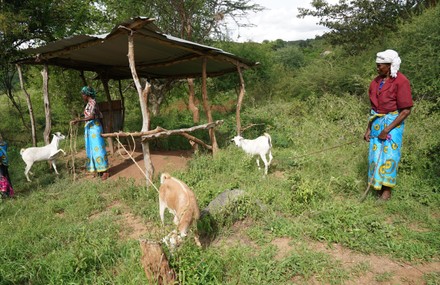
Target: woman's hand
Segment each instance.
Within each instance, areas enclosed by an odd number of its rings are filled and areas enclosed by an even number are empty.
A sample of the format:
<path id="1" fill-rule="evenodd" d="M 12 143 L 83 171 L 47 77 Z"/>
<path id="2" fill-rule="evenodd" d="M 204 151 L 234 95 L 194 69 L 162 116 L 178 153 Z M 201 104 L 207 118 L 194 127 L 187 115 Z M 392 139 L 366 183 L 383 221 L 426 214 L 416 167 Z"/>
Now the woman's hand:
<path id="1" fill-rule="evenodd" d="M 75 125 L 78 121 L 79 120 L 75 119 L 70 121 L 70 125 Z"/>
<path id="2" fill-rule="evenodd" d="M 383 140 L 387 140 L 388 138 L 389 130 L 388 132 L 385 128 L 384 130 L 382 130 L 378 137 L 379 139 Z"/>
<path id="3" fill-rule="evenodd" d="M 365 133 L 364 136 L 364 140 L 367 142 L 371 141 L 370 140 L 370 134 L 371 130 L 368 128 Z"/>

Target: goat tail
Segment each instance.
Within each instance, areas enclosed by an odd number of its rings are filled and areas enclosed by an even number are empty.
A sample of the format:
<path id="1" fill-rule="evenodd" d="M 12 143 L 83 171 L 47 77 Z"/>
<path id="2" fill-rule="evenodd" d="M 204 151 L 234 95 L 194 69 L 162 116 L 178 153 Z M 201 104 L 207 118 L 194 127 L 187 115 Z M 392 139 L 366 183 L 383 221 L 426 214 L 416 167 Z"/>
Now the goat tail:
<path id="1" fill-rule="evenodd" d="M 268 138 L 268 142 L 270 147 L 272 147 L 272 142 L 271 137 L 268 133 L 264 133 L 264 136 Z"/>
<path id="2" fill-rule="evenodd" d="M 26 149 L 24 148 L 23 147 L 20 151 L 20 154 L 21 156 Z"/>
<path id="3" fill-rule="evenodd" d="M 171 177 L 172 176 L 168 173 L 162 173 L 160 179 L 160 183 L 162 184 L 164 183 L 166 179 L 170 179 Z"/>

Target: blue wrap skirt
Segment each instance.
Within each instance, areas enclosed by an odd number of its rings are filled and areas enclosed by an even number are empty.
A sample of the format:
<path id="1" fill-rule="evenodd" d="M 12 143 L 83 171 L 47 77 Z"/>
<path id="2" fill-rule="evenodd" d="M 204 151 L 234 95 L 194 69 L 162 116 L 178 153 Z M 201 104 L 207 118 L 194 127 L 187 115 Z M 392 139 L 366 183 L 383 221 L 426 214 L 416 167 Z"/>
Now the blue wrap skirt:
<path id="1" fill-rule="evenodd" d="M 394 128 L 388 135 L 387 140 L 382 140 L 378 138 L 383 129 L 392 123 L 398 117 L 398 111 L 393 112 L 386 114 L 379 114 L 372 110 L 370 118 L 371 126 L 369 152 L 369 165 L 368 178 L 375 190 L 381 190 L 382 186 L 393 187 L 396 185 L 396 181 L 398 166 L 401 156 L 402 139 L 404 130 L 404 122 Z"/>
<path id="2" fill-rule="evenodd" d="M 106 150 L 105 139 L 101 136 L 103 129 L 100 120 L 95 119 L 86 122 L 85 127 L 85 146 L 87 157 L 86 167 L 87 171 L 94 172 L 104 172 L 108 170 L 108 159 Z"/>

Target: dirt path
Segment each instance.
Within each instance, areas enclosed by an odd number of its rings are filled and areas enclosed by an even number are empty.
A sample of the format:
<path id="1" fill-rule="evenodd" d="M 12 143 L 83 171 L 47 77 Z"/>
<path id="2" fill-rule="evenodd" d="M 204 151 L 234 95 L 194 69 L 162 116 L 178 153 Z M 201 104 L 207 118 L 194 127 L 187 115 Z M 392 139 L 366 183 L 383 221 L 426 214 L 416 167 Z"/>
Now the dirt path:
<path id="1" fill-rule="evenodd" d="M 145 168 L 143 156 L 140 146 L 131 156 L 132 160 L 128 154 L 121 155 L 116 152 L 113 154 L 108 153 L 108 157 L 110 169 L 109 170 L 110 175 L 109 180 L 117 180 L 120 178 L 134 179 L 137 184 L 146 184 L 146 179 L 143 172 Z M 150 153 L 152 162 L 154 169 L 154 178 L 164 172 L 168 172 L 172 173 L 174 171 L 186 169 L 188 161 L 192 158 L 192 151 L 184 150 L 180 150 L 178 151 L 153 151 Z M 85 150 L 80 150 L 75 156 L 76 165 L 81 164 L 86 158 Z M 92 177 L 92 174 L 86 173 L 84 166 L 83 166 L 76 170 L 82 175 Z M 65 163 L 71 165 L 70 158 L 66 158 Z"/>
<path id="2" fill-rule="evenodd" d="M 440 268 L 440 262 L 434 262 L 415 265 L 411 265 L 407 263 L 399 262 L 392 260 L 385 256 L 367 255 L 353 251 L 338 244 L 333 244 L 329 246 L 326 244 L 314 241 L 308 241 L 307 246 L 314 250 L 328 254 L 334 260 L 339 262 L 345 270 L 352 272 L 356 272 L 356 268 L 366 267 L 366 272 L 359 272 L 353 276 L 350 281 L 343 283 L 348 285 L 369 284 L 391 285 L 393 284 L 412 285 L 427 284 L 424 280 L 424 274 L 439 272 Z M 271 242 L 279 248 L 279 254 L 278 258 L 289 254 L 289 252 L 294 250 L 294 246 L 291 245 L 291 240 L 287 238 L 277 238 Z M 309 284 L 321 284 L 313 281 Z"/>
<path id="3" fill-rule="evenodd" d="M 109 171 L 111 180 L 116 180 L 120 177 L 131 178 L 135 179 L 138 183 L 145 183 L 145 176 L 142 171 L 144 169 L 145 169 L 143 156 L 140 151 L 136 151 L 132 156 L 136 162 L 137 166 L 130 157 L 126 155 L 122 156 L 117 153 L 109 156 L 109 161 L 110 167 Z M 154 169 L 154 176 L 156 177 L 163 172 L 171 172 L 184 169 L 187 167 L 187 162 L 191 159 L 192 153 L 191 151 L 162 151 L 158 152 L 151 152 L 151 158 Z M 140 166 L 143 169 L 139 169 Z"/>
<path id="4" fill-rule="evenodd" d="M 349 285 L 368 284 L 390 285 L 395 284 L 411 285 L 426 284 L 423 274 L 440 272 L 440 262 L 436 262 L 414 265 L 394 261 L 384 256 L 367 255 L 356 252 L 336 244 L 330 247 L 326 244 L 313 241 L 308 241 L 307 246 L 314 250 L 328 254 L 333 259 L 341 264 L 343 268 L 350 272 L 356 272 L 356 268 L 367 266 L 366 270 L 353 276 L 345 284 Z M 191 151 L 163 151 L 161 152 L 152 152 L 151 157 L 156 176 L 163 172 L 170 172 L 185 169 L 192 155 Z M 122 211 L 120 222 L 124 229 L 120 234 L 122 239 L 138 239 L 150 231 L 155 225 L 147 225 L 138 217 L 132 214 L 129 208 L 116 201 L 109 208 L 117 208 Z M 145 184 L 145 176 L 130 158 L 124 158 L 118 154 L 109 155 L 110 171 L 111 175 L 109 179 L 116 180 L 121 177 L 135 179 L 137 183 Z M 212 243 L 211 246 L 232 246 L 244 243 L 253 244 L 244 232 L 246 227 L 241 221 L 238 226 L 234 225 L 232 229 L 233 234 L 225 238 L 221 237 Z M 290 238 L 277 238 L 271 242 L 278 248 L 277 259 L 282 259 L 295 249 Z M 133 153 L 133 157 L 140 167 L 144 169 L 144 163 L 141 151 Z M 322 284 L 312 277 L 306 284 Z M 307 281 L 298 276 L 298 283 Z"/>
<path id="5" fill-rule="evenodd" d="M 346 285 L 391 285 L 397 284 L 406 285 L 417 285 L 426 284 L 424 278 L 424 274 L 433 273 L 438 273 L 440 269 L 440 262 L 436 262 L 414 265 L 395 261 L 387 257 L 374 255 L 367 255 L 350 250 L 338 244 L 334 244 L 330 247 L 326 244 L 314 241 L 310 241 L 306 244 L 311 250 L 322 252 L 330 256 L 331 259 L 341 264 L 343 268 L 352 274 L 351 279 L 344 283 Z M 110 207 L 118 207 L 123 210 L 122 218 L 118 222 L 125 228 L 121 234 L 121 238 L 126 239 L 138 239 L 153 229 L 155 225 L 145 225 L 140 218 L 131 214 L 128 208 L 121 205 L 119 201 Z M 237 222 L 232 228 L 233 233 L 227 237 L 221 237 L 212 242 L 210 246 L 219 247 L 225 246 L 232 247 L 246 244 L 259 248 L 256 244 L 250 240 L 245 232 L 248 225 L 244 222 Z M 278 254 L 275 258 L 281 260 L 296 250 L 290 238 L 277 238 L 270 242 L 278 248 Z M 304 280 L 301 276 L 295 276 L 293 280 L 299 284 L 324 284 L 313 277 L 308 280 Z M 360 271 L 359 268 L 366 268 Z"/>

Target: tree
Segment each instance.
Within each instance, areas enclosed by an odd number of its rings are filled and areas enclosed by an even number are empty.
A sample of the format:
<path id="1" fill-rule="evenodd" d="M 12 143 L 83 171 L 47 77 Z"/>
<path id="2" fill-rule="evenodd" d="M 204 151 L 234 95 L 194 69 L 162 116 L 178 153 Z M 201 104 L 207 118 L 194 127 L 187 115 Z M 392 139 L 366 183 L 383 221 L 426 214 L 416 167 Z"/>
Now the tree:
<path id="1" fill-rule="evenodd" d="M 343 46 L 346 51 L 350 54 L 357 54 L 365 49 L 375 42 L 383 40 L 390 32 L 398 30 L 398 22 L 410 19 L 413 14 L 420 12 L 420 7 L 425 5 L 429 6 L 434 1 L 416 0 L 340 0 L 338 4 L 332 5 L 328 4 L 325 0 L 312 0 L 312 9 L 299 8 L 299 19 L 308 16 L 320 17 L 319 24 L 329 28 L 331 31 L 325 35 L 329 39 L 332 44 Z"/>
<path id="2" fill-rule="evenodd" d="M 255 12 L 260 11 L 264 8 L 247 0 L 152 0 L 148 1 L 148 5 L 144 2 L 132 0 L 122 2 L 118 0 L 101 0 L 97 3 L 103 8 L 105 15 L 114 22 L 125 20 L 128 18 L 143 15 L 157 19 L 156 23 L 165 33 L 200 43 L 209 43 L 216 39 L 226 39 L 228 36 L 226 32 L 227 18 L 230 18 L 238 27 L 247 25 L 242 21 L 249 12 Z M 193 79 L 188 79 L 189 101 L 189 108 L 193 114 L 194 122 L 198 123 L 199 117 L 199 110 L 196 104 L 194 83 Z M 173 86 L 168 82 L 163 81 L 164 87 L 160 87 L 156 84 L 156 90 L 168 90 Z M 158 97 L 163 98 L 163 93 L 159 96 L 153 95 L 155 90 L 151 90 L 150 98 Z"/>
<path id="3" fill-rule="evenodd" d="M 265 9 L 258 4 L 254 4 L 249 0 L 153 0 L 145 1 L 129 0 L 125 1 L 113 0 L 97 0 L 98 6 L 102 9 L 105 16 L 111 22 L 119 22 L 131 17 L 144 16 L 151 17 L 156 19 L 156 23 L 165 33 L 188 40 L 200 43 L 208 43 L 214 39 L 224 39 L 228 36 L 226 31 L 227 19 L 231 19 L 233 23 L 240 27 L 247 26 L 250 24 L 244 22 L 249 12 L 257 12 Z"/>
<path id="4" fill-rule="evenodd" d="M 86 31 L 90 32 L 98 25 L 89 24 L 100 22 L 95 20 L 99 14 L 99 10 L 90 1 L 78 0 L 43 0 L 9 1 L 5 0 L 0 2 L 0 90 L 7 95 L 13 105 L 17 109 L 24 126 L 29 129 L 28 124 L 26 124 L 21 108 L 14 97 L 14 80 L 16 80 L 16 72 L 14 61 L 25 56 L 22 52 L 22 48 L 32 47 L 41 43 L 45 43 L 77 33 Z"/>

